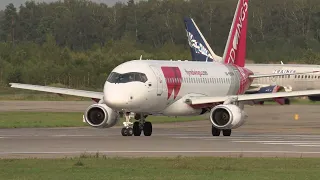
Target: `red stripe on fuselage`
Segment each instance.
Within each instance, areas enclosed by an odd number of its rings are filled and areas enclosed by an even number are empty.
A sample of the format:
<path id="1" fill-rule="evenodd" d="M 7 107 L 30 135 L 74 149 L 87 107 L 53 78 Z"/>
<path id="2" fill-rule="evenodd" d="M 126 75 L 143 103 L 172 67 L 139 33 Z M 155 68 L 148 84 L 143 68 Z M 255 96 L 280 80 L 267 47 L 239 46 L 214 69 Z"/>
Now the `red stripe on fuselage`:
<path id="1" fill-rule="evenodd" d="M 168 95 L 167 99 L 169 99 L 172 93 L 173 91 L 174 93 L 174 99 L 176 98 L 179 93 L 180 89 L 181 89 L 182 81 L 182 75 L 180 69 L 177 67 L 161 67 L 163 73 L 166 80 L 167 87 L 168 91 Z"/>

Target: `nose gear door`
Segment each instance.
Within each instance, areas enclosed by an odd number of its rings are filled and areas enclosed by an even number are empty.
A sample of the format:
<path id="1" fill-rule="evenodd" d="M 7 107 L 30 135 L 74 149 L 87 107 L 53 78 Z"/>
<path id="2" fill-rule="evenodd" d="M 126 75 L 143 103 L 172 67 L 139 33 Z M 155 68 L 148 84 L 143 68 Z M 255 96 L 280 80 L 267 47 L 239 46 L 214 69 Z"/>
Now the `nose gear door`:
<path id="1" fill-rule="evenodd" d="M 156 77 L 157 81 L 157 96 L 161 96 L 163 92 L 163 85 L 162 74 L 160 72 L 156 67 L 150 66 L 154 73 Z"/>

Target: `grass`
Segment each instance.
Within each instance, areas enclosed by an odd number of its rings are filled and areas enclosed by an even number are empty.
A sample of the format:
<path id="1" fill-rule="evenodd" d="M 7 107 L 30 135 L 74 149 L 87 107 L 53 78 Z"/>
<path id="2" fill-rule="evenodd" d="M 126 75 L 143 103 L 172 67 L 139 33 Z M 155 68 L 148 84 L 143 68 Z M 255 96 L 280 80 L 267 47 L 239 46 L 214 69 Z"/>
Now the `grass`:
<path id="1" fill-rule="evenodd" d="M 96 179 L 130 179 L 135 180 L 164 179 L 187 180 L 191 179 L 226 180 L 255 180 L 259 179 L 264 180 L 297 180 L 318 179 L 320 176 L 320 166 L 318 158 L 292 158 L 288 159 L 284 158 L 226 158 L 204 157 L 187 157 L 165 158 L 112 158 L 102 157 L 98 154 L 93 157 L 82 156 L 78 158 L 50 159 L 6 159 L 0 160 L 0 175 L 1 179 L 22 179 L 26 180 L 41 179 L 55 180 L 68 179 Z"/>
<path id="2" fill-rule="evenodd" d="M 88 126 L 87 124 L 82 122 L 83 113 L 73 112 L 0 112 L 0 128 L 20 128 L 43 127 L 79 127 Z M 171 117 L 155 116 L 151 116 L 147 119 L 153 123 L 176 122 L 180 122 L 196 120 L 201 120 L 206 118 L 202 116 L 188 117 Z M 122 118 L 119 122 L 120 126 L 124 120 Z"/>

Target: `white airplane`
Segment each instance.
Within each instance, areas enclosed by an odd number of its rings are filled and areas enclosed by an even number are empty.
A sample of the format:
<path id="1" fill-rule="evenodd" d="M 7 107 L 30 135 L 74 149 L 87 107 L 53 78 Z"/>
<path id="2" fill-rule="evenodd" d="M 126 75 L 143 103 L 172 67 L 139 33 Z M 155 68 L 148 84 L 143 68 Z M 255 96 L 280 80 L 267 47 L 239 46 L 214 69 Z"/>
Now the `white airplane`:
<path id="1" fill-rule="evenodd" d="M 125 123 L 121 131 L 123 136 L 140 136 L 143 131 L 145 136 L 152 136 L 152 126 L 151 122 L 146 121 L 147 115 L 182 116 L 194 116 L 206 113 L 210 113 L 210 120 L 212 124 L 212 136 L 219 136 L 222 130 L 223 136 L 231 136 L 231 130 L 239 127 L 244 124 L 246 117 L 244 110 L 244 104 L 256 100 L 261 100 L 282 97 L 290 97 L 320 94 L 320 90 L 315 90 L 301 91 L 258 94 L 244 94 L 250 86 L 254 79 L 266 77 L 282 76 L 284 74 L 253 74 L 252 71 L 244 67 L 245 61 L 246 34 L 248 14 L 248 0 L 239 0 L 236 10 L 226 46 L 226 50 L 223 56 L 223 63 L 217 62 L 206 63 L 194 61 L 143 60 L 132 60 L 119 65 L 111 72 L 104 85 L 103 92 L 98 92 L 34 85 L 26 84 L 10 83 L 11 87 L 25 89 L 91 98 L 99 102 L 88 107 L 84 114 L 85 121 L 93 127 L 102 128 L 108 128 L 114 126 L 119 120 L 122 111 L 127 118 L 134 111 L 136 120 L 133 124 Z M 313 72 L 304 72 L 302 73 L 287 73 L 291 75 L 311 73 Z"/>
<path id="2" fill-rule="evenodd" d="M 254 79 L 254 80 L 249 88 L 246 92 L 246 94 L 268 93 L 281 92 L 287 92 L 292 91 L 303 90 L 320 89 L 320 73 L 316 73 L 307 75 L 288 75 L 288 73 L 302 72 L 313 71 L 320 71 L 320 65 L 291 64 L 284 64 L 281 60 L 281 64 L 246 64 L 245 67 L 251 70 L 254 74 L 283 73 L 283 76 L 267 77 Z M 192 57 L 192 61 L 196 61 L 209 62 L 215 61 L 223 63 L 223 58 L 215 54 L 192 18 L 185 18 L 184 21 L 191 53 Z M 275 101 L 281 105 L 286 104 L 290 104 L 290 100 L 287 98 L 276 98 Z M 320 101 L 320 95 L 309 95 L 308 98 L 313 101 Z M 256 101 L 255 103 L 259 104 L 263 104 L 265 101 Z"/>

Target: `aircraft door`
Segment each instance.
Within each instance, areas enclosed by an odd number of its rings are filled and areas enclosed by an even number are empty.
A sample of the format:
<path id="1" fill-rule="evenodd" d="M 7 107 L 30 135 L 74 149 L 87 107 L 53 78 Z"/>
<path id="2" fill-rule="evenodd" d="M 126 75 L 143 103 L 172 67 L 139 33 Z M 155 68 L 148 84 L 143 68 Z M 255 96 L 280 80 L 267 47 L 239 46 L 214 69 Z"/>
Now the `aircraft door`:
<path id="1" fill-rule="evenodd" d="M 150 66 L 154 73 L 157 79 L 157 96 L 161 96 L 163 92 L 163 80 L 162 75 L 158 69 L 156 67 Z"/>
<path id="2" fill-rule="evenodd" d="M 233 73 L 231 77 L 231 82 L 230 86 L 231 84 L 230 91 L 229 90 L 228 95 L 232 95 L 237 93 L 237 92 L 240 87 L 240 83 L 239 85 L 240 79 L 240 75 L 239 71 L 235 68 L 231 66 L 230 72 L 231 70 L 231 73 L 233 69 Z"/>

